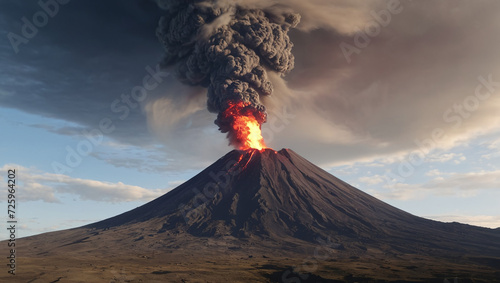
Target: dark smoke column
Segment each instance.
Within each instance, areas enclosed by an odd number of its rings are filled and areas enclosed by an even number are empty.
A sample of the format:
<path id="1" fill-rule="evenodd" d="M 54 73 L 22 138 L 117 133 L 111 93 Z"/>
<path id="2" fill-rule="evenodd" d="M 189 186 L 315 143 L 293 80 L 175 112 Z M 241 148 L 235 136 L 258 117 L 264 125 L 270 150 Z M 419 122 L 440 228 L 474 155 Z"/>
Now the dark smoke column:
<path id="1" fill-rule="evenodd" d="M 165 50 L 164 66 L 174 66 L 179 80 L 190 85 L 199 85 L 208 88 L 208 98 L 207 105 L 210 112 L 219 113 L 215 122 L 223 133 L 227 133 L 231 143 L 237 146 L 241 145 L 234 127 L 234 115 L 253 116 L 259 125 L 266 122 L 266 110 L 260 101 L 260 95 L 271 95 L 273 88 L 266 73 L 270 71 L 277 72 L 283 76 L 294 67 L 294 57 L 291 52 L 293 46 L 287 32 L 299 23 L 300 17 L 297 13 L 281 12 L 277 6 L 262 10 L 239 6 L 237 1 L 158 0 L 159 6 L 167 12 L 161 19 L 157 31 L 157 35 Z"/>

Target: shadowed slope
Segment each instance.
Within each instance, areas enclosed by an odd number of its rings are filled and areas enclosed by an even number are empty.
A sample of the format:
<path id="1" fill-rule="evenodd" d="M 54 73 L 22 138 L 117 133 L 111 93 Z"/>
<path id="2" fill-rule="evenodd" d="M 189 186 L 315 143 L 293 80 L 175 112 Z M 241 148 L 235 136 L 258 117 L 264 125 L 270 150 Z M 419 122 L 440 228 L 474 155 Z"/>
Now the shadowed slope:
<path id="1" fill-rule="evenodd" d="M 16 240 L 20 273 L 15 277 L 21 282 L 177 282 L 351 282 L 441 282 L 445 279 L 459 277 L 461 282 L 500 282 L 500 229 L 490 229 L 455 223 L 444 223 L 417 217 L 387 204 L 345 183 L 288 149 L 277 152 L 268 149 L 261 152 L 256 150 L 230 152 L 193 178 L 166 194 L 133 210 L 105 220 L 78 228 L 41 234 Z M 11 282 L 4 273 L 0 281 Z"/>
<path id="2" fill-rule="evenodd" d="M 282 243 L 301 241 L 316 243 L 318 238 L 330 238 L 342 247 L 361 252 L 371 247 L 388 251 L 441 254 L 479 254 L 500 255 L 500 236 L 498 231 L 456 223 L 443 223 L 418 217 L 391 206 L 349 185 L 309 162 L 291 150 L 285 149 L 278 152 L 268 149 L 261 152 L 256 150 L 232 151 L 193 178 L 161 197 L 133 210 L 109 219 L 85 227 L 100 229 L 148 221 L 163 223 L 157 232 L 174 231 L 184 231 L 194 236 L 211 237 L 233 236 L 239 238 L 254 238 Z"/>

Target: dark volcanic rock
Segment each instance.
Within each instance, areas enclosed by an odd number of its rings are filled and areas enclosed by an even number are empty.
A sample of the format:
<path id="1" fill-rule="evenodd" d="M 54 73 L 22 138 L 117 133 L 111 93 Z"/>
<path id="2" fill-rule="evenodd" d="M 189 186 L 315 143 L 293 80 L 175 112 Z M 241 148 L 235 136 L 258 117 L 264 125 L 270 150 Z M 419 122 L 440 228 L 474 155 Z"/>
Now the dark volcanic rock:
<path id="1" fill-rule="evenodd" d="M 279 248 L 292 249 L 302 243 L 318 243 L 318 239 L 328 239 L 333 248 L 363 252 L 369 249 L 381 250 L 386 253 L 416 253 L 440 256 L 456 256 L 468 254 L 500 256 L 500 234 L 496 230 L 455 223 L 444 223 L 417 217 L 385 203 L 349 185 L 309 162 L 291 150 L 285 149 L 278 151 L 268 149 L 261 152 L 257 150 L 232 151 L 190 180 L 163 196 L 135 209 L 112 218 L 83 227 L 98 230 L 150 222 L 161 223 L 155 233 L 184 233 L 197 237 L 233 237 L 241 240 L 250 239 L 257 244 L 261 241 L 274 242 Z"/>
<path id="2" fill-rule="evenodd" d="M 19 273 L 15 276 L 16 282 L 55 282 L 59 280 L 70 282 L 333 282 L 448 282 L 494 282 L 500 282 L 500 230 L 455 223 L 443 223 L 418 217 L 391 206 L 341 181 L 288 149 L 277 152 L 269 149 L 261 152 L 255 150 L 230 152 L 199 174 L 170 192 L 129 212 L 95 223 L 77 228 L 46 233 L 16 240 L 16 250 Z M 13 282 L 12 276 L 6 272 L 0 278 L 0 282 Z M 6 240 L 0 244 L 7 246 Z"/>

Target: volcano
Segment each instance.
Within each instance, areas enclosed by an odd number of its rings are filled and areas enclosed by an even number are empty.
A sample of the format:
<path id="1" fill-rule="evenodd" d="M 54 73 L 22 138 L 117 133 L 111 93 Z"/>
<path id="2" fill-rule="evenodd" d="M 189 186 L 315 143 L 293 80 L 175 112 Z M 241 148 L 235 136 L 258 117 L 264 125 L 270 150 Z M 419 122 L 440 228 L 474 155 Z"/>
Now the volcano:
<path id="1" fill-rule="evenodd" d="M 147 282 L 199 282 L 227 280 L 234 282 L 371 282 L 375 280 L 406 282 L 442 282 L 448 278 L 492 282 L 500 279 L 500 231 L 457 223 L 444 223 L 418 217 L 398 209 L 351 186 L 311 163 L 290 149 L 275 151 L 271 149 L 251 150 L 233 150 L 191 179 L 164 195 L 137 208 L 114 217 L 82 227 L 19 239 L 19 253 L 22 261 L 33 270 L 22 275 L 28 281 L 34 279 L 44 281 L 81 276 L 93 282 L 104 282 L 141 279 Z M 43 262 L 58 262 L 57 269 L 43 267 Z"/>

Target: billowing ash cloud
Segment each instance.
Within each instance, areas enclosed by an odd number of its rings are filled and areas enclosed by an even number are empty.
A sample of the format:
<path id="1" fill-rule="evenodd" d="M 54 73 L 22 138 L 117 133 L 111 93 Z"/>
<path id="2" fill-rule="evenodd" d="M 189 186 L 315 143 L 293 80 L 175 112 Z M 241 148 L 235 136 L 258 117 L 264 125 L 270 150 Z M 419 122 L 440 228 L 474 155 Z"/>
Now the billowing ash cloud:
<path id="1" fill-rule="evenodd" d="M 165 50 L 164 66 L 173 66 L 180 81 L 190 85 L 199 85 L 207 88 L 208 102 L 208 110 L 219 114 L 215 122 L 223 133 L 231 131 L 230 122 L 222 114 L 231 104 L 242 102 L 246 105 L 245 113 L 251 112 L 261 125 L 266 121 L 266 110 L 259 97 L 272 94 L 273 87 L 268 77 L 267 72 L 276 72 L 283 76 L 294 68 L 294 57 L 291 52 L 293 45 L 288 35 L 288 31 L 299 23 L 300 16 L 287 10 L 280 11 L 276 6 L 265 10 L 240 5 L 231 1 L 205 0 L 158 0 L 159 6 L 167 12 L 161 19 L 157 31 L 157 35 Z"/>

